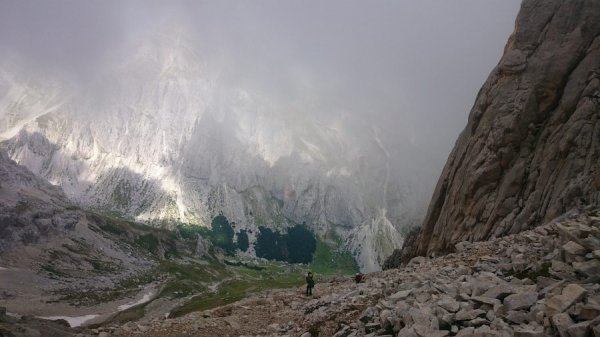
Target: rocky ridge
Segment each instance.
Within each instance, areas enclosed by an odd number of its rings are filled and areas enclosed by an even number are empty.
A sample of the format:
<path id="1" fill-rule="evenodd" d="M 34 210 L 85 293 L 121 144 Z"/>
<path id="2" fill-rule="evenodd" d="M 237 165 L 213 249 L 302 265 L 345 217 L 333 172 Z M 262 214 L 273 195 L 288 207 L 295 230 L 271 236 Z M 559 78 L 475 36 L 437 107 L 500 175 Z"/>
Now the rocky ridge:
<path id="1" fill-rule="evenodd" d="M 600 211 L 572 212 L 535 229 L 484 242 L 462 242 L 457 244 L 456 252 L 439 258 L 415 257 L 403 268 L 368 274 L 365 282 L 357 285 L 348 279 L 335 279 L 326 283 L 317 283 L 314 297 L 305 297 L 300 289 L 273 291 L 252 296 L 236 303 L 208 311 L 193 313 L 177 319 L 155 320 L 145 323 L 130 323 L 117 327 L 103 327 L 94 332 L 103 336 L 175 336 L 198 335 L 231 336 L 334 336 L 338 337 L 361 336 L 546 336 L 550 335 L 575 337 L 600 336 Z"/>
<path id="2" fill-rule="evenodd" d="M 401 229 L 421 222 L 431 184 L 424 154 L 416 150 L 393 129 L 383 128 L 374 119 L 369 126 L 344 113 L 317 114 L 288 102 L 276 102 L 267 94 L 223 83 L 185 36 L 158 34 L 132 47 L 122 64 L 99 70 L 96 82 L 71 91 L 68 85 L 33 83 L 15 65 L 5 71 L 0 63 L 0 141 L 12 159 L 53 184 L 60 185 L 71 200 L 82 207 L 105 210 L 162 227 L 173 227 L 180 222 L 209 227 L 214 217 L 222 214 L 236 224 L 235 231 L 246 230 L 250 245 L 248 254 L 253 255 L 259 225 L 283 232 L 288 228 L 304 223 L 320 236 L 335 233 L 344 248 L 353 254 L 364 271 L 378 270 L 384 259 L 402 245 Z M 38 82 L 47 82 L 40 76 Z M 291 113 L 297 109 L 304 113 Z"/>
<path id="3" fill-rule="evenodd" d="M 7 251 L 19 245 L 33 243 L 54 236 L 62 235 L 73 229 L 82 216 L 81 212 L 71 203 L 60 188 L 52 185 L 37 177 L 24 167 L 17 164 L 9 158 L 7 154 L 0 150 L 0 253 Z"/>
<path id="4" fill-rule="evenodd" d="M 600 205 L 600 170 L 598 159 L 600 155 L 600 55 L 600 1 L 525 0 L 516 21 L 515 31 L 509 39 L 502 58 L 481 89 L 470 113 L 468 123 L 458 139 L 439 180 L 418 238 L 405 245 L 402 254 L 396 253 L 390 264 L 397 266 L 413 257 L 453 251 L 455 244 L 461 241 L 478 241 L 518 232 L 545 222 L 580 204 Z"/>

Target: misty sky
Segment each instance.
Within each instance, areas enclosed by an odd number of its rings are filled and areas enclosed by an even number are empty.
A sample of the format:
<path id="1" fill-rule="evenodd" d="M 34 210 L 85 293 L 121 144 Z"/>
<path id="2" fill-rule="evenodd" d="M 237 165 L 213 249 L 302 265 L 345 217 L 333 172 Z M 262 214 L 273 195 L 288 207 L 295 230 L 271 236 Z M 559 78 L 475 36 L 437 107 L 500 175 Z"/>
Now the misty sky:
<path id="1" fill-rule="evenodd" d="M 63 73 L 75 82 L 85 83 L 99 70 L 118 59 L 127 47 L 165 29 L 183 30 L 211 67 L 220 67 L 221 80 L 235 85 L 251 87 L 281 102 L 305 102 L 315 114 L 344 108 L 359 120 L 379 119 L 381 123 L 408 135 L 417 145 L 433 154 L 442 165 L 458 134 L 464 126 L 477 92 L 501 56 L 504 45 L 513 28 L 521 0 L 305 1 L 222 1 L 46 0 L 0 0 L 0 58 L 15 58 L 30 69 L 47 70 Z"/>

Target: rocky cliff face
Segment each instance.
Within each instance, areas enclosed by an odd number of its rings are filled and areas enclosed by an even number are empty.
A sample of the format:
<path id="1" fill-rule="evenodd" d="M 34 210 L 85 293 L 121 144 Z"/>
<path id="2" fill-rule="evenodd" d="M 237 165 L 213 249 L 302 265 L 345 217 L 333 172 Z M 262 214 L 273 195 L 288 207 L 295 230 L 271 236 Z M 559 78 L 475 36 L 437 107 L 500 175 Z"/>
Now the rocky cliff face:
<path id="1" fill-rule="evenodd" d="M 458 139 L 439 180 L 418 238 L 404 248 L 402 257 L 397 253 L 390 261 L 391 266 L 411 256 L 453 251 L 455 244 L 461 241 L 475 241 L 519 232 L 548 220 L 578 204 L 600 204 L 600 58 L 600 3 L 596 1 L 547 1 L 525 0 L 517 19 L 515 31 L 509 39 L 503 56 L 479 92 L 465 128 Z"/>
<path id="2" fill-rule="evenodd" d="M 63 191 L 36 176 L 24 167 L 17 164 L 9 158 L 6 153 L 0 152 L 0 254 L 18 245 L 33 243 L 55 236 L 63 234 L 73 229 L 81 217 L 80 212 L 68 200 Z"/>
<path id="3" fill-rule="evenodd" d="M 353 252 L 363 270 L 377 270 L 383 259 L 402 244 L 401 229 L 420 221 L 424 211 L 426 188 L 421 188 L 419 163 L 402 160 L 409 155 L 392 145 L 399 137 L 381 130 L 374 120 L 372 125 L 361 124 L 358 133 L 355 120 L 339 112 L 317 117 L 314 112 L 289 112 L 297 108 L 293 102 L 280 103 L 263 93 L 221 82 L 218 75 L 183 38 L 158 35 L 133 48 L 123 63 L 102 73 L 94 82 L 73 92 L 58 85 L 32 84 L 25 77 L 0 72 L 0 137 L 11 158 L 52 183 L 60 186 L 72 200 L 87 207 L 106 209 L 163 226 L 187 223 L 209 226 L 213 217 L 222 214 L 235 224 L 236 233 L 244 228 L 249 234 L 252 254 L 258 225 L 283 230 L 298 223 L 305 223 L 320 235 L 335 233 L 346 249 Z"/>

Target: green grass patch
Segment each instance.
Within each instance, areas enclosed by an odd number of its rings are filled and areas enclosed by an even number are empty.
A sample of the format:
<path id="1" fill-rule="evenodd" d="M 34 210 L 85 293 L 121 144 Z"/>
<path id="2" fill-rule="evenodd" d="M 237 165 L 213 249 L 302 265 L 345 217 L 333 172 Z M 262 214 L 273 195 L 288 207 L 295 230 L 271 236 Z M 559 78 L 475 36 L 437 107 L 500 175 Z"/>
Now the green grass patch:
<path id="1" fill-rule="evenodd" d="M 271 278 L 266 277 L 255 280 L 251 280 L 245 279 L 228 281 L 221 284 L 217 292 L 213 293 L 203 294 L 195 297 L 183 305 L 174 310 L 170 313 L 169 318 L 179 317 L 192 312 L 205 310 L 235 302 L 245 297 L 249 294 L 266 290 L 271 289 L 296 287 L 302 285 L 304 281 L 301 275 L 296 275 L 289 274 L 285 275 L 281 275 Z"/>
<path id="2" fill-rule="evenodd" d="M 176 228 L 177 231 L 182 238 L 188 240 L 196 240 L 197 236 L 199 235 L 206 238 L 210 238 L 211 230 L 205 227 L 193 225 L 185 224 L 179 224 Z"/>
<path id="3" fill-rule="evenodd" d="M 159 241 L 157 237 L 152 234 L 146 234 L 144 235 L 140 235 L 135 241 L 136 244 L 154 254 L 158 253 Z"/>
<path id="4" fill-rule="evenodd" d="M 313 257 L 313 261 L 310 265 L 310 269 L 314 272 L 324 275 L 335 275 L 339 274 L 344 275 L 351 275 L 359 271 L 359 268 L 354 258 L 349 252 L 336 250 L 322 240 L 318 239 L 315 253 Z"/>
<path id="5" fill-rule="evenodd" d="M 185 264 L 181 264 L 171 261 L 165 261 L 159 266 L 159 271 L 167 275 L 171 278 L 164 287 L 159 295 L 161 297 L 178 298 L 192 295 L 197 293 L 206 291 L 209 284 L 232 276 L 232 273 L 228 271 L 224 266 L 212 261 L 205 265 L 195 263 Z"/>

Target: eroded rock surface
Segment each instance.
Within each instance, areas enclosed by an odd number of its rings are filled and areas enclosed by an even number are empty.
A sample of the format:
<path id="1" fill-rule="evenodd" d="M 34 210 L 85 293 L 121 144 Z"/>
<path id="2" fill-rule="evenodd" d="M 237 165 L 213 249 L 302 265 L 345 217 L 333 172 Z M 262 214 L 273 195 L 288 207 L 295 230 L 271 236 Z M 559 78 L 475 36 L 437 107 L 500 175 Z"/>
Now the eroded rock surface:
<path id="1" fill-rule="evenodd" d="M 525 0 L 516 21 L 516 28 L 506 45 L 504 55 L 478 94 L 467 124 L 450 155 L 436 188 L 419 236 L 416 240 L 407 240 L 402 254 L 396 253 L 387 266 L 396 266 L 414 256 L 452 252 L 455 244 L 462 241 L 477 241 L 519 232 L 549 220 L 580 204 L 600 204 L 600 136 L 600 1 Z"/>

